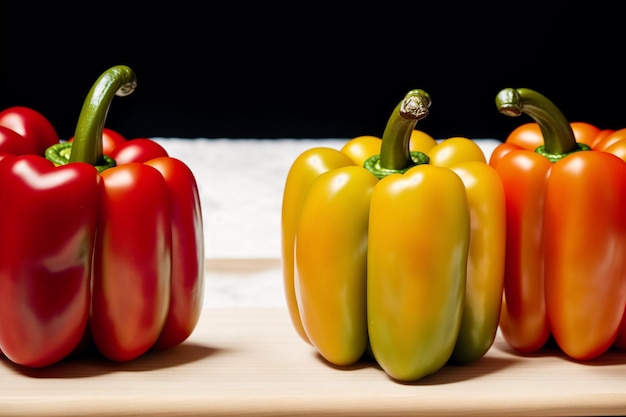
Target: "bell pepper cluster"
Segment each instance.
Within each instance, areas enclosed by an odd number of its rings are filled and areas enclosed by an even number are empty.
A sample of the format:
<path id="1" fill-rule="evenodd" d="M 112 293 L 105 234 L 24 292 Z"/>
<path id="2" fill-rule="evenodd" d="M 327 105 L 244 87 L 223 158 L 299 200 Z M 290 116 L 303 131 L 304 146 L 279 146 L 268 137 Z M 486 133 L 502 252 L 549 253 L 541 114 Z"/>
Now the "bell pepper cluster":
<path id="1" fill-rule="evenodd" d="M 409 91 L 391 114 L 382 137 L 364 136 L 353 138 L 340 150 L 322 147 L 308 149 L 294 161 L 287 175 L 282 204 L 282 264 L 285 295 L 291 320 L 300 337 L 315 348 L 329 363 L 344 367 L 365 358 L 373 359 L 391 378 L 401 381 L 416 381 L 439 370 L 447 363 L 467 364 L 481 358 L 493 344 L 499 323 L 503 285 L 505 236 L 505 203 L 504 190 L 495 170 L 488 164 L 482 151 L 476 143 L 464 137 L 454 137 L 438 142 L 424 132 L 415 129 L 415 124 L 429 113 L 431 95 L 420 89 Z"/>
<path id="2" fill-rule="evenodd" d="M 111 361 L 130 361 L 151 350 L 167 349 L 183 342 L 192 332 L 199 318 L 204 290 L 204 247 L 201 206 L 196 182 L 192 172 L 183 162 L 172 157 L 156 142 L 143 138 L 128 140 L 103 125 L 113 97 L 131 94 L 136 86 L 136 74 L 128 67 L 121 65 L 106 70 L 91 88 L 81 111 L 74 138 L 61 142 L 51 124 L 35 110 L 20 107 L 8 108 L 0 115 L 0 187 L 0 216 L 5 220 L 0 230 L 0 350 L 11 362 L 28 367 L 43 367 L 56 363 L 77 352 L 92 348 Z"/>
<path id="3" fill-rule="evenodd" d="M 517 351 L 526 354 L 538 351 L 553 339 L 557 346 L 569 357 L 581 361 L 593 360 L 611 348 L 626 349 L 626 162 L 626 129 L 613 130 L 600 128 L 585 122 L 569 122 L 558 108 L 547 98 L 534 90 L 506 88 L 495 97 L 498 110 L 508 116 L 529 115 L 534 121 L 516 128 L 494 151 L 489 161 L 501 178 L 505 190 L 507 227 L 504 296 L 500 327 L 505 341 Z"/>

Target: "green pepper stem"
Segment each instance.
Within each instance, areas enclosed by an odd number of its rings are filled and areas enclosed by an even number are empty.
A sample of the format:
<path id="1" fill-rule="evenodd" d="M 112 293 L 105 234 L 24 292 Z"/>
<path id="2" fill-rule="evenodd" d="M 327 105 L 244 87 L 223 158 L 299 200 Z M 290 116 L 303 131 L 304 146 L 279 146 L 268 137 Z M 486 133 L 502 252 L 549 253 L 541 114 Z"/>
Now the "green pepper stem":
<path id="1" fill-rule="evenodd" d="M 107 114 L 111 103 L 115 95 L 123 97 L 132 93 L 137 85 L 135 72 L 130 68 L 123 65 L 119 65 L 110 68 L 101 75 L 96 81 L 89 92 L 84 102 L 78 121 L 71 147 L 69 162 L 86 162 L 95 166 L 102 163 L 104 158 L 103 151 L 102 134 Z"/>
<path id="2" fill-rule="evenodd" d="M 428 163 L 428 156 L 420 152 L 410 152 L 410 138 L 417 122 L 428 115 L 431 99 L 428 93 L 420 89 L 410 90 L 396 107 L 389 118 L 383 135 L 380 155 L 376 155 L 368 159 L 365 163 L 365 167 L 380 178 L 393 173 L 403 172 L 417 164 Z"/>
<path id="3" fill-rule="evenodd" d="M 404 98 L 396 107 L 388 120 L 382 139 L 380 158 L 380 163 L 383 168 L 395 170 L 402 170 L 414 164 L 411 158 L 409 149 L 411 133 L 415 127 L 416 123 L 428 115 L 431 102 L 430 96 L 424 90 L 416 89 L 408 92 Z"/>
<path id="4" fill-rule="evenodd" d="M 515 117 L 525 113 L 535 120 L 539 126 L 544 140 L 544 145 L 535 150 L 552 161 L 560 159 L 569 154 L 585 148 L 576 142 L 573 131 L 569 122 L 555 104 L 543 95 L 530 89 L 522 88 L 517 89 L 507 88 L 500 91 L 496 98 L 496 105 L 500 113 L 510 116 Z"/>

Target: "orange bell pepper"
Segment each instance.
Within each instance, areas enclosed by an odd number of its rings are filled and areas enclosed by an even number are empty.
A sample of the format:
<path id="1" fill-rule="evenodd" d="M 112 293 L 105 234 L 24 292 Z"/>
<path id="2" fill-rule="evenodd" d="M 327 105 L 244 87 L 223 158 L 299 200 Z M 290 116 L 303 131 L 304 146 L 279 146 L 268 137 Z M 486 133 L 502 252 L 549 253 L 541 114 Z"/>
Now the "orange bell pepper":
<path id="1" fill-rule="evenodd" d="M 589 360 L 602 354 L 613 345 L 623 344 L 625 336 L 618 337 L 626 308 L 626 182 L 626 163 L 616 155 L 626 147 L 626 141 L 619 139 L 626 131 L 605 131 L 586 123 L 569 123 L 557 107 L 544 96 L 532 90 L 508 88 L 501 91 L 495 100 L 500 112 L 509 116 L 530 115 L 536 123 L 526 124 L 512 132 L 505 142 L 494 150 L 489 162 L 499 174 L 505 189 L 507 217 L 506 259 L 503 303 L 500 326 L 505 341 L 518 352 L 531 353 L 541 349 L 551 337 L 565 354 L 576 360 Z M 608 152 L 612 145 L 616 154 Z"/>

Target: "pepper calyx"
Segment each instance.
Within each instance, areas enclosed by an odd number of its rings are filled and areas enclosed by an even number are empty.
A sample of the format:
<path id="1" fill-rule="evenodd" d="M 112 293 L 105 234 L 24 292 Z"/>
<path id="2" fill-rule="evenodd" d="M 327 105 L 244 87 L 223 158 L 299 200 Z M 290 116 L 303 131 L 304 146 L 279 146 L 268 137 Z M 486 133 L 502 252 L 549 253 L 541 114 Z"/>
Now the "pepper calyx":
<path id="1" fill-rule="evenodd" d="M 535 151 L 536 153 L 543 156 L 549 160 L 550 162 L 554 163 L 576 152 L 583 151 L 587 151 L 591 150 L 591 147 L 585 144 L 581 143 L 577 143 L 577 148 L 572 151 L 564 153 L 551 153 L 547 152 L 544 145 L 537 147 Z"/>
<path id="2" fill-rule="evenodd" d="M 45 158 L 53 162 L 57 166 L 67 165 L 70 161 L 70 158 L 72 146 L 72 142 L 65 142 L 53 145 L 47 148 L 45 152 Z M 93 165 L 96 169 L 98 173 L 100 173 L 109 168 L 116 166 L 116 161 L 112 158 L 106 155 L 102 155 L 102 160 Z"/>
<path id="3" fill-rule="evenodd" d="M 417 165 L 424 164 L 429 164 L 430 158 L 422 152 L 414 151 L 410 153 L 411 159 L 413 163 L 402 169 L 394 169 L 386 168 L 381 165 L 380 155 L 375 155 L 367 159 L 364 164 L 364 168 L 371 172 L 373 174 L 380 179 L 386 176 L 397 173 L 401 174 L 405 172 L 409 169 Z"/>

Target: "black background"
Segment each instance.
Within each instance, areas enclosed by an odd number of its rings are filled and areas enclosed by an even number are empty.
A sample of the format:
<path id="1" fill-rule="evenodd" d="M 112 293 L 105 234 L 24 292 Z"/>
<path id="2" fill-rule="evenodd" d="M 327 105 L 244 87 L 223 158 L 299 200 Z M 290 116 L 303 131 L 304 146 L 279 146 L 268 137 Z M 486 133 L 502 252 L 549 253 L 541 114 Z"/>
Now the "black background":
<path id="1" fill-rule="evenodd" d="M 624 56 L 626 52 L 626 25 L 617 2 L 453 1 L 332 1 L 105 1 L 53 1 L 3 0 L 0 7 L 2 60 L 0 108 L 22 104 L 37 109 L 53 122 L 61 138 L 72 137 L 84 97 L 100 74 L 112 65 L 125 64 L 134 69 L 139 80 L 135 94 L 113 100 L 106 124 L 127 137 L 240 138 L 346 138 L 367 134 L 381 136 L 390 112 L 410 89 L 421 88 L 430 93 L 433 102 L 429 116 L 416 126 L 438 138 L 454 136 L 505 139 L 511 128 L 531 120 L 526 116 L 511 118 L 497 113 L 494 102 L 497 92 L 506 87 L 525 87 L 539 91 L 551 99 L 571 121 L 583 120 L 611 130 L 626 127 L 624 114 L 626 94 Z"/>

